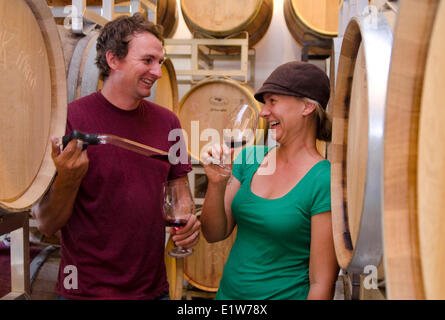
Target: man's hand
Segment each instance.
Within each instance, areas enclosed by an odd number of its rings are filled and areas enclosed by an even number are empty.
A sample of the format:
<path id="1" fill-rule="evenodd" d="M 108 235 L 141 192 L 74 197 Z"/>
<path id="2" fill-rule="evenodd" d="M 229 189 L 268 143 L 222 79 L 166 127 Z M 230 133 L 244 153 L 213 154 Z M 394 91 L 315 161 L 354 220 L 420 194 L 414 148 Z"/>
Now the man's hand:
<path id="1" fill-rule="evenodd" d="M 191 215 L 188 219 L 187 223 L 184 227 L 180 228 L 170 228 L 170 232 L 172 236 L 172 240 L 174 241 L 176 246 L 181 246 L 185 248 L 190 248 L 194 246 L 198 243 L 200 236 L 201 224 L 196 215 Z"/>
<path id="2" fill-rule="evenodd" d="M 51 138 L 52 146 L 52 153 L 51 155 L 57 170 L 58 176 L 58 183 L 65 186 L 73 185 L 74 186 L 79 186 L 88 169 L 89 161 L 86 150 L 82 152 L 82 141 L 78 140 L 73 140 L 69 142 L 65 149 L 62 152 L 57 144 L 55 138 Z"/>

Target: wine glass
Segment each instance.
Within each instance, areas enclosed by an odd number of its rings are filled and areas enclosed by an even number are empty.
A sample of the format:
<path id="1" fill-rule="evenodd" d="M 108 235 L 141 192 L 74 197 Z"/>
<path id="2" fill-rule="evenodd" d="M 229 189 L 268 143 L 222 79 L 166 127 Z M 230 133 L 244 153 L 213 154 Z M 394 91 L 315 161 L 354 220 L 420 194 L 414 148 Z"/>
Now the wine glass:
<path id="1" fill-rule="evenodd" d="M 231 149 L 235 149 L 243 147 L 254 139 L 258 120 L 258 112 L 256 108 L 247 103 L 242 103 L 229 114 L 223 130 L 223 140 L 225 145 Z M 231 170 L 229 166 L 228 167 L 224 160 L 220 165 L 225 171 L 230 172 Z"/>
<path id="2" fill-rule="evenodd" d="M 195 206 L 188 182 L 181 180 L 171 180 L 164 183 L 163 188 L 163 216 L 168 227 L 181 228 L 185 226 L 190 216 L 195 214 Z M 180 246 L 177 246 L 167 253 L 169 256 L 177 258 L 183 258 L 193 253 L 193 249 L 187 249 Z"/>

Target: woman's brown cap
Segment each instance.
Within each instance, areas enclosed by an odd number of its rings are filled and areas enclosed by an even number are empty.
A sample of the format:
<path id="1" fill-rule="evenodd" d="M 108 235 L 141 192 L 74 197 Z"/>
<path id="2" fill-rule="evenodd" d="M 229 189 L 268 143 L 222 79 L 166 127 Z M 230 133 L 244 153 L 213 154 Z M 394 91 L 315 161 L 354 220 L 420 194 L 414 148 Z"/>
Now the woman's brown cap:
<path id="1" fill-rule="evenodd" d="M 325 110 L 330 96 L 330 82 L 328 77 L 325 72 L 318 67 L 308 62 L 299 62 L 295 61 L 283 64 L 276 68 L 270 75 L 263 84 L 263 85 L 254 95 L 255 99 L 263 103 L 264 103 L 263 93 L 273 93 L 301 97 L 306 97 L 314 100 L 320 103 Z"/>

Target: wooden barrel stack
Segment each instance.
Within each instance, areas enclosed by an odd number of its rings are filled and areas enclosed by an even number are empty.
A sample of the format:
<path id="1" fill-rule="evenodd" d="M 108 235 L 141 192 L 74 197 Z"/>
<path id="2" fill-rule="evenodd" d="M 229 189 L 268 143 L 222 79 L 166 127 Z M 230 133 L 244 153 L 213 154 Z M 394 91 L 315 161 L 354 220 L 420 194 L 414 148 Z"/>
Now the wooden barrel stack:
<path id="1" fill-rule="evenodd" d="M 333 106 L 333 139 L 328 156 L 332 165 L 332 211 L 335 248 L 338 261 L 342 269 L 361 274 L 367 265 L 384 266 L 387 297 L 391 299 L 445 299 L 445 250 L 441 249 L 445 238 L 445 219 L 442 209 L 445 205 L 445 148 L 441 142 L 445 136 L 442 126 L 445 120 L 443 75 L 445 70 L 443 35 L 445 31 L 445 0 L 403 0 L 400 5 L 397 23 L 392 12 L 377 13 L 352 19 L 345 31 L 339 61 Z M 55 174 L 55 168 L 51 159 L 50 137 L 64 135 L 68 97 L 66 72 L 74 74 L 71 86 L 74 90 L 72 100 L 86 94 L 80 92 L 90 86 L 82 84 L 88 68 L 92 67 L 97 31 L 79 37 L 57 28 L 47 4 L 57 0 L 0 0 L 0 41 L 8 50 L 0 51 L 0 156 L 2 160 L 0 174 L 0 210 L 3 215 L 28 211 L 46 192 Z M 198 139 L 205 128 L 216 128 L 221 132 L 225 116 L 242 101 L 261 109 L 250 88 L 232 79 L 206 79 L 194 86 L 184 97 L 178 107 L 176 77 L 170 61 L 162 67 L 166 74 L 155 89 L 152 98 L 176 111 L 189 138 L 189 148 L 192 135 L 191 120 L 199 121 Z M 224 263 L 234 238 L 234 233 L 226 242 L 210 245 L 202 238 L 194 255 L 184 261 L 184 276 L 192 285 L 207 291 L 216 292 Z M 272 1 L 257 1 L 254 12 L 262 18 L 253 23 L 251 14 L 248 18 L 236 17 L 236 22 L 242 21 L 242 29 L 230 28 L 226 35 L 218 31 L 212 35 L 202 24 L 194 26 L 189 2 L 182 0 L 181 5 L 188 26 L 205 37 L 227 37 L 239 32 L 252 22 L 255 31 L 250 31 L 252 46 L 262 38 L 270 20 Z M 331 38 L 333 34 L 316 34 L 321 28 L 312 26 L 297 7 L 298 1 L 287 0 L 285 4 L 286 21 L 294 19 L 293 32 L 306 33 L 318 39 Z M 89 77 L 92 90 L 100 89 L 100 78 Z M 56 257 L 47 263 L 52 279 L 57 261 Z M 197 159 L 204 143 L 190 153 Z M 265 122 L 260 122 L 258 129 L 265 128 Z M 175 92 L 171 99 L 164 93 Z M 240 5 L 227 4 L 227 9 Z M 177 278 L 174 273 L 169 273 L 169 278 Z M 166 260 L 167 265 L 177 265 L 171 261 Z M 205 268 L 210 262 L 211 271 Z"/>

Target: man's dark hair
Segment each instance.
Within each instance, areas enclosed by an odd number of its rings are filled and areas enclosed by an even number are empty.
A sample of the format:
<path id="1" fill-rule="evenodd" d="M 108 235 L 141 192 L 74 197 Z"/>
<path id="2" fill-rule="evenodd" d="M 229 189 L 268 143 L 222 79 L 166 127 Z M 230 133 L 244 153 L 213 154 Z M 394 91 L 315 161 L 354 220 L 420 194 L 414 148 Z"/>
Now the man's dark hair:
<path id="1" fill-rule="evenodd" d="M 106 59 L 106 52 L 110 51 L 120 59 L 125 58 L 128 53 L 128 46 L 133 36 L 138 33 L 148 32 L 157 37 L 164 45 L 164 39 L 162 35 L 163 31 L 163 27 L 161 25 L 157 25 L 149 21 L 140 13 L 136 13 L 132 17 L 122 16 L 106 24 L 98 36 L 96 48 L 97 49 L 96 64 L 100 71 L 101 75 L 104 80 L 110 75 L 110 68 Z"/>

